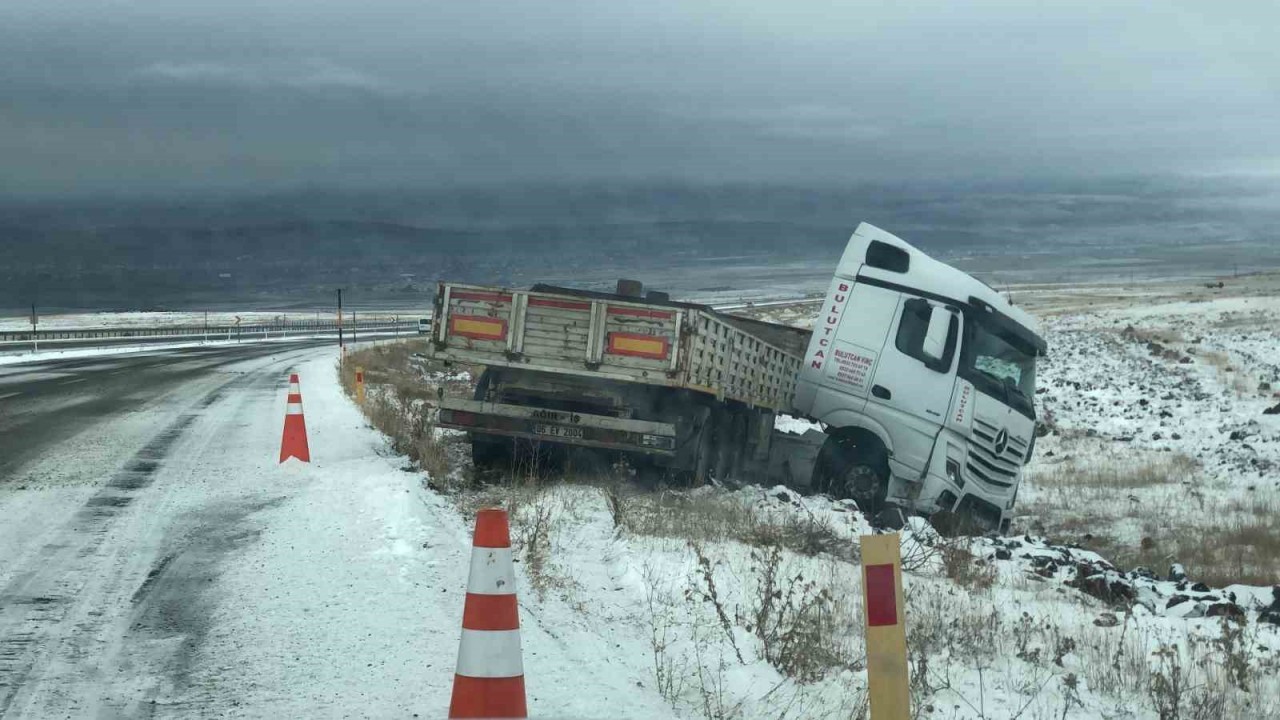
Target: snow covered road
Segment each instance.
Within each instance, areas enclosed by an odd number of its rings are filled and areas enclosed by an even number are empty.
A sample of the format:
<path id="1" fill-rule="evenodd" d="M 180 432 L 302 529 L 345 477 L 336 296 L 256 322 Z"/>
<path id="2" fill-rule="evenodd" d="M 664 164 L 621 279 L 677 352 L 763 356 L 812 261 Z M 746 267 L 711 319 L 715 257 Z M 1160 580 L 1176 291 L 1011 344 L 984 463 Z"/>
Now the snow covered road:
<path id="1" fill-rule="evenodd" d="M 175 673 L 205 625 L 195 598 L 179 588 L 207 581 L 214 560 L 244 534 L 237 523 L 274 497 L 246 481 L 245 470 L 270 468 L 269 418 L 288 367 L 319 351 L 277 348 L 244 352 L 159 355 L 128 363 L 125 373 L 104 361 L 12 369 L 6 380 L 21 380 L 24 394 L 0 404 L 4 457 L 0 482 L 0 634 L 0 715 L 18 717 L 133 715 Z M 67 385 L 66 376 L 85 381 Z"/>
<path id="2" fill-rule="evenodd" d="M 89 381 L 63 386 L 77 371 L 64 366 L 24 367 L 26 387 L 50 382 L 41 404 L 0 404 L 6 428 L 0 494 L 0 718 L 93 717 L 437 716 L 448 707 L 470 549 L 470 529 L 454 508 L 423 486 L 340 392 L 332 349 L 263 348 L 231 358 L 171 358 L 150 383 L 99 384 L 95 374 L 116 372 L 105 359 L 77 361 Z M 529 679 L 529 705 L 543 716 L 614 716 L 665 717 L 671 713 L 657 692 L 640 687 L 643 673 L 623 672 L 594 676 L 592 693 L 580 693 L 581 678 L 608 664 L 597 649 L 573 642 L 521 603 L 526 665 L 539 668 Z M 299 372 L 313 463 L 276 464 L 290 371 Z M 23 429 L 39 416 L 71 424 L 49 436 Z"/>

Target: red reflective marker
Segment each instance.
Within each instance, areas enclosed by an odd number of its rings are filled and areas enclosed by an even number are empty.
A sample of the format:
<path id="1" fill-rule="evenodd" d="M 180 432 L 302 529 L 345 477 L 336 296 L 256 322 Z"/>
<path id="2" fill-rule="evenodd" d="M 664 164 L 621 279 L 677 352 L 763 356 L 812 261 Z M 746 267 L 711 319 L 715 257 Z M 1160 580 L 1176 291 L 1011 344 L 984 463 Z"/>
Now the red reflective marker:
<path id="1" fill-rule="evenodd" d="M 867 602 L 867 623 L 869 627 L 890 626 L 898 624 L 895 583 L 894 564 L 886 564 L 868 565 L 864 567 Z"/>

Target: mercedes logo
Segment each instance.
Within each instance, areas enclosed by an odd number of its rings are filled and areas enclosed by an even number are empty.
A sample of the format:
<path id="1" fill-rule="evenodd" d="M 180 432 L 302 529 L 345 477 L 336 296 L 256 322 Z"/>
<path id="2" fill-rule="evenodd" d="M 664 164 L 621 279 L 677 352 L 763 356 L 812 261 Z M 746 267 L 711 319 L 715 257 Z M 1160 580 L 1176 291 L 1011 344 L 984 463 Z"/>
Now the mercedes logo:
<path id="1" fill-rule="evenodd" d="M 995 439 L 995 450 L 998 455 L 1004 454 L 1009 444 L 1009 436 L 1007 430 L 1001 428 Z"/>

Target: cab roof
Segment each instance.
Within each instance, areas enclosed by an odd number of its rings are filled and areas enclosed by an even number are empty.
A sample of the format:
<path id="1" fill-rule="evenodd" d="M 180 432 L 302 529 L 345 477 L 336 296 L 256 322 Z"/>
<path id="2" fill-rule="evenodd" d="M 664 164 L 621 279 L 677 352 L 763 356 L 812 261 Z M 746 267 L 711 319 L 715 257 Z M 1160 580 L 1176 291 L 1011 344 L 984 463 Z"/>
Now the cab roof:
<path id="1" fill-rule="evenodd" d="M 981 281 L 951 266 L 934 259 L 904 240 L 864 221 L 855 229 L 837 267 L 837 275 L 854 281 L 860 276 L 965 305 L 972 309 L 996 313 L 1023 330 L 1040 353 L 1046 350 L 1039 320 Z"/>

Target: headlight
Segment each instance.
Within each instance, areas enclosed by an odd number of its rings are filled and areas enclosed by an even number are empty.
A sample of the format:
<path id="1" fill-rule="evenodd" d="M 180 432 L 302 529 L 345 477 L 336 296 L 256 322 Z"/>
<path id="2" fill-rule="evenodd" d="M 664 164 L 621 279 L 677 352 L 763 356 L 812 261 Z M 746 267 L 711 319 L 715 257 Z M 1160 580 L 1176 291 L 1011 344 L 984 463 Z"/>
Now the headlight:
<path id="1" fill-rule="evenodd" d="M 946 462 L 946 475 L 951 482 L 959 488 L 964 489 L 965 482 L 962 476 L 960 466 L 958 462 L 949 458 Z"/>

